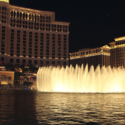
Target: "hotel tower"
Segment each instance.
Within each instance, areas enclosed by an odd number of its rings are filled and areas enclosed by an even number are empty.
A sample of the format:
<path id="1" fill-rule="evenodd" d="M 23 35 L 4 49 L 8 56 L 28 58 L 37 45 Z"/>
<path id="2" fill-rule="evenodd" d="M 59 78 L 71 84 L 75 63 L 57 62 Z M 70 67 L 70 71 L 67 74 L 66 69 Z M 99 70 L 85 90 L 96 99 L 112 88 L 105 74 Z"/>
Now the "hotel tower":
<path id="1" fill-rule="evenodd" d="M 69 59 L 68 55 L 69 53 L 69 22 L 63 22 L 55 21 L 55 13 L 50 11 L 43 11 L 26 8 L 15 6 L 9 4 L 9 0 L 0 0 L 0 63 L 5 65 L 6 64 L 10 63 L 14 65 L 16 64 L 21 65 L 27 65 L 31 64 L 39 66 L 47 66 L 51 65 L 55 66 L 60 65 L 60 66 L 65 65 L 63 66 L 68 65 Z"/>
<path id="2" fill-rule="evenodd" d="M 111 56 L 110 57 L 111 63 L 111 67 L 117 67 L 121 66 L 125 68 L 125 36 L 117 38 L 113 39 L 116 41 L 109 43 L 110 45 L 111 51 L 110 49 Z"/>
<path id="3" fill-rule="evenodd" d="M 93 65 L 95 69 L 99 64 L 100 67 L 104 67 L 102 66 L 108 67 L 110 64 L 110 47 L 107 45 L 104 46 L 96 48 L 90 48 L 92 49 L 88 48 L 82 49 L 77 52 L 70 53 L 70 64 L 74 67 L 75 67 L 77 63 L 80 67 L 82 64 L 85 66 L 88 64 L 88 68 L 89 68 Z"/>

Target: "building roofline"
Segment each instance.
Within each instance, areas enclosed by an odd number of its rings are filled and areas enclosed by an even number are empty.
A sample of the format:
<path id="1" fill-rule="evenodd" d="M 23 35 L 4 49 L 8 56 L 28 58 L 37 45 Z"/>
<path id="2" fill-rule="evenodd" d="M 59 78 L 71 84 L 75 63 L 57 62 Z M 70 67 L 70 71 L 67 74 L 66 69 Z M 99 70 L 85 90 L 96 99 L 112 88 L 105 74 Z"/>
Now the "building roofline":
<path id="1" fill-rule="evenodd" d="M 125 40 L 125 36 L 121 36 L 123 37 L 114 38 L 115 41 Z"/>
<path id="2" fill-rule="evenodd" d="M 19 9 L 26 11 L 31 11 L 41 13 L 42 12 L 46 14 L 55 14 L 55 12 L 51 11 L 46 11 L 34 9 L 24 7 L 12 5 L 10 3 L 10 9 L 12 6 L 13 11 L 15 9 L 21 10 Z"/>
<path id="3" fill-rule="evenodd" d="M 115 41 L 109 43 L 110 45 L 115 44 Z"/>
<path id="4" fill-rule="evenodd" d="M 0 0 L 0 2 L 10 3 L 9 2 L 9 0 Z"/>
<path id="5" fill-rule="evenodd" d="M 51 21 L 52 24 L 58 24 L 62 25 L 60 24 L 65 25 L 63 24 L 68 25 L 71 23 L 69 22 L 67 22 L 55 21 Z"/>

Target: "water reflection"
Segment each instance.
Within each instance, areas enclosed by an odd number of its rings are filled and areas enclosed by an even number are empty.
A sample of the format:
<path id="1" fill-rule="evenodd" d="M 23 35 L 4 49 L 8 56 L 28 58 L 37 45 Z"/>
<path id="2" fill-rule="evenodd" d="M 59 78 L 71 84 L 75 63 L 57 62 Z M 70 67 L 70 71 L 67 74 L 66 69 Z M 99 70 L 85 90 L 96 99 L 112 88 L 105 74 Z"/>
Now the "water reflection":
<path id="1" fill-rule="evenodd" d="M 64 93 L 44 93 L 32 91 L 0 91 L 0 125 L 31 125 L 52 124 L 83 124 L 98 124 L 105 125 L 109 124 L 118 125 L 124 125 L 125 121 L 125 94 L 92 94 Z"/>
<path id="2" fill-rule="evenodd" d="M 70 93 L 66 94 L 58 93 L 39 93 L 39 97 L 38 95 L 36 99 L 37 104 L 36 108 L 37 114 L 37 118 L 39 122 L 39 123 L 46 124 L 44 123 L 53 124 L 85 124 L 89 123 L 94 124 L 104 124 L 104 125 L 109 123 L 112 124 L 124 124 L 125 122 L 125 95 L 123 94 L 78 94 Z"/>
<path id="3" fill-rule="evenodd" d="M 27 91 L 0 91 L 0 124 L 6 124 L 17 125 L 21 124 L 26 125 L 30 125 L 34 123 L 37 123 L 36 117 L 35 106 L 36 105 L 35 102 L 35 95 L 36 97 L 35 93 Z"/>

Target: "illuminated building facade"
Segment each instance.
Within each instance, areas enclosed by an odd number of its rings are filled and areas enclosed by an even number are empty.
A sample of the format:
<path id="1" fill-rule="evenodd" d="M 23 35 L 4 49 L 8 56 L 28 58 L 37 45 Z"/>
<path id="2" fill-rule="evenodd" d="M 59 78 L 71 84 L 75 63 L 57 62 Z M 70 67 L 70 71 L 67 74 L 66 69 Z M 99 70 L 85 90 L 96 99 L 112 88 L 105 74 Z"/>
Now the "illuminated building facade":
<path id="1" fill-rule="evenodd" d="M 125 36 L 123 37 L 115 38 L 114 40 L 116 41 L 109 43 L 110 45 L 110 52 L 111 54 L 110 59 L 111 63 L 111 67 L 116 67 L 123 66 L 125 69 Z"/>
<path id="2" fill-rule="evenodd" d="M 5 85 L 14 85 L 14 73 L 16 72 L 12 71 L 7 71 L 7 70 L 4 66 L 0 66 L 0 86 Z"/>
<path id="3" fill-rule="evenodd" d="M 110 47 L 107 45 L 105 45 L 105 46 L 97 48 L 90 49 L 90 48 L 83 49 L 78 51 L 79 52 L 70 53 L 70 64 L 74 66 L 75 67 L 77 63 L 80 67 L 83 63 L 84 66 L 86 66 L 87 63 L 88 65 L 89 69 L 91 65 L 93 65 L 95 69 L 99 64 L 101 66 L 99 67 L 105 66 L 106 66 L 106 67 L 110 65 Z"/>
<path id="4" fill-rule="evenodd" d="M 0 62 L 2 62 L 2 64 L 6 64 L 10 63 L 14 65 L 16 64 L 21 65 L 27 65 L 31 64 L 39 66 L 43 66 L 54 65 L 54 66 L 61 65 L 68 65 L 69 59 L 68 57 L 69 53 L 69 23 L 67 22 L 61 22 L 55 21 L 55 14 L 54 12 L 46 11 L 42 11 L 26 8 L 15 6 L 9 4 L 9 0 L 0 0 Z"/>
<path id="5" fill-rule="evenodd" d="M 25 81 L 28 82 L 32 82 L 34 84 L 29 88 L 37 90 L 35 89 L 37 89 L 37 85 L 36 78 L 37 74 L 35 73 L 24 73 L 25 75 L 26 76 L 22 75 L 24 76 L 20 76 L 20 83 L 22 86 Z"/>

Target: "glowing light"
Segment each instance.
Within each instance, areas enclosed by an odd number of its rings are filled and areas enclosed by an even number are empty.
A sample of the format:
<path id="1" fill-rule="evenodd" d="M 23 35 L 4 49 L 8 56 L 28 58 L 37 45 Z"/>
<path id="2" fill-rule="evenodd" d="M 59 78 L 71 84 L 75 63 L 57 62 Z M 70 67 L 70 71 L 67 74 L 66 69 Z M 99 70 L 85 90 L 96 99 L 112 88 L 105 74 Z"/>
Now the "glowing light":
<path id="1" fill-rule="evenodd" d="M 125 36 L 117 38 L 113 39 L 116 41 L 125 40 Z"/>
<path id="2" fill-rule="evenodd" d="M 97 53 L 87 54 L 85 55 L 73 56 L 70 57 L 71 60 L 74 59 L 85 57 L 89 57 L 99 55 L 105 55 L 110 56 L 110 53 L 103 52 L 99 52 Z"/>
<path id="3" fill-rule="evenodd" d="M 111 46 L 111 50 L 113 48 L 116 48 L 125 47 L 125 44 L 119 44 L 121 45 L 117 45 Z"/>
<path id="4" fill-rule="evenodd" d="M 5 81 L 1 81 L 1 85 L 7 85 L 9 84 Z"/>
<path id="5" fill-rule="evenodd" d="M 125 92 L 125 79 L 124 75 L 125 73 L 125 69 L 120 67 L 118 68 L 113 68 L 113 69 L 109 66 L 108 68 L 104 67 L 101 68 L 98 66 L 95 71 L 93 65 L 88 72 L 88 67 L 87 65 L 84 69 L 83 65 L 80 67 L 79 68 L 76 64 L 76 68 L 73 68 L 72 66 L 64 68 L 57 67 L 43 67 L 39 68 L 37 75 L 37 85 L 38 91 L 57 92 L 81 92 L 90 93 L 88 92 L 95 93 L 106 93 L 119 92 L 117 93 Z"/>
<path id="6" fill-rule="evenodd" d="M 9 0 L 0 0 L 0 2 L 3 1 L 1 2 L 5 2 L 9 3 Z"/>

